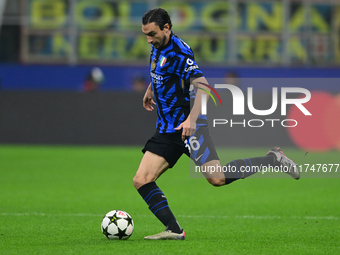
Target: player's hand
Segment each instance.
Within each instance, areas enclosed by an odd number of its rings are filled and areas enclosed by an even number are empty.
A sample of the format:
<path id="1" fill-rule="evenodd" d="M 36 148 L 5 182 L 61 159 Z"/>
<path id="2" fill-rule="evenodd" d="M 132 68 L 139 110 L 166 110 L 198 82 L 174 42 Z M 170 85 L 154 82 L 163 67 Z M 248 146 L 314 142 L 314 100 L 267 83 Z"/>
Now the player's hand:
<path id="1" fill-rule="evenodd" d="M 189 116 L 186 120 L 177 127 L 176 126 L 175 130 L 181 130 L 182 128 L 182 140 L 184 141 L 190 136 L 194 135 L 194 134 L 196 130 L 196 123 L 192 121 L 193 122 L 190 122 L 190 118 Z"/>
<path id="2" fill-rule="evenodd" d="M 148 89 L 145 94 L 143 98 L 143 106 L 147 111 L 151 111 L 155 109 L 154 108 L 153 105 L 157 105 L 156 104 L 153 98 L 154 98 L 153 92 L 152 91 Z"/>

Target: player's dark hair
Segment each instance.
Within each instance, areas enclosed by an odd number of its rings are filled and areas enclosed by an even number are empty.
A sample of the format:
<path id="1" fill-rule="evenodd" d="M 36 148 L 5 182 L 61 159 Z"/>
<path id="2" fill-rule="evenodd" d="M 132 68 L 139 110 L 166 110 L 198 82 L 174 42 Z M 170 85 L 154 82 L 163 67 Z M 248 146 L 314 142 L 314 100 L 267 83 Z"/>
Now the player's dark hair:
<path id="1" fill-rule="evenodd" d="M 156 9 L 152 9 L 145 13 L 142 18 L 142 24 L 145 25 L 149 24 L 150 23 L 155 22 L 155 24 L 159 26 L 162 31 L 164 29 L 164 25 L 168 23 L 170 30 L 172 26 L 172 25 L 170 16 L 167 11 L 161 8 L 154 8 Z"/>

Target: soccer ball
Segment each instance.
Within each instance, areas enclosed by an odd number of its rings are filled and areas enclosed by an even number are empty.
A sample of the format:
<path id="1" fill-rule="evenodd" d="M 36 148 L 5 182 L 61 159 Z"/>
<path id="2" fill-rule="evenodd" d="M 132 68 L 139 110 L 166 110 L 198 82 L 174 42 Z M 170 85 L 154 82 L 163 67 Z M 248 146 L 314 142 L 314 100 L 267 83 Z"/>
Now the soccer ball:
<path id="1" fill-rule="evenodd" d="M 128 239 L 132 234 L 134 227 L 133 219 L 131 217 L 127 212 L 119 210 L 114 210 L 109 212 L 104 216 L 104 217 L 101 224 L 102 233 L 109 239 L 114 239 L 121 240 Z"/>

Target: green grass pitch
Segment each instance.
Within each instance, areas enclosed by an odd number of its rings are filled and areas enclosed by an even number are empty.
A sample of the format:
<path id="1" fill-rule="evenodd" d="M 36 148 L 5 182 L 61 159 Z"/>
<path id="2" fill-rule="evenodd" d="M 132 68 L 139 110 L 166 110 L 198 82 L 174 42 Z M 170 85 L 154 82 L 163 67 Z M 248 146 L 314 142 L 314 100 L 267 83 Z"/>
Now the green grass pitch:
<path id="1" fill-rule="evenodd" d="M 0 151 L 0 254 L 172 254 L 338 254 L 340 250 L 340 178 L 303 178 L 298 181 L 288 178 L 282 178 L 285 174 L 279 172 L 275 178 L 251 178 L 238 181 L 228 186 L 216 188 L 212 186 L 204 179 L 190 177 L 189 161 L 184 155 L 175 167 L 164 174 L 157 182 L 167 197 L 171 208 L 187 235 L 186 241 L 152 241 L 142 240 L 145 235 L 154 234 L 164 230 L 164 226 L 154 217 L 132 184 L 132 179 L 142 156 L 139 148 L 133 147 L 12 146 L 2 144 Z M 135 223 L 134 232 L 128 241 L 107 240 L 101 232 L 100 226 L 103 216 L 109 211 L 114 209 L 126 210 L 133 218 Z M 284 151 L 298 163 L 321 164 L 340 163 L 338 152 L 320 153 L 306 153 L 295 149 L 289 149 Z M 263 155 L 268 149 L 219 149 L 221 163 L 240 158 Z"/>

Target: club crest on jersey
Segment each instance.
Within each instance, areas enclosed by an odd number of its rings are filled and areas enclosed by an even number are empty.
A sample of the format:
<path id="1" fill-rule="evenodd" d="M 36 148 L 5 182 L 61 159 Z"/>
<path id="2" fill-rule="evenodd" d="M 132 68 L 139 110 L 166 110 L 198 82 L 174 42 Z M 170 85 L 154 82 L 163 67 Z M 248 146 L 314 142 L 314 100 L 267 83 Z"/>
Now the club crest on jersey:
<path id="1" fill-rule="evenodd" d="M 156 67 L 156 59 L 153 59 L 152 64 L 152 70 L 154 71 Z"/>
<path id="2" fill-rule="evenodd" d="M 165 65 L 167 58 L 166 58 L 163 56 L 160 61 L 160 67 L 163 67 Z"/>

